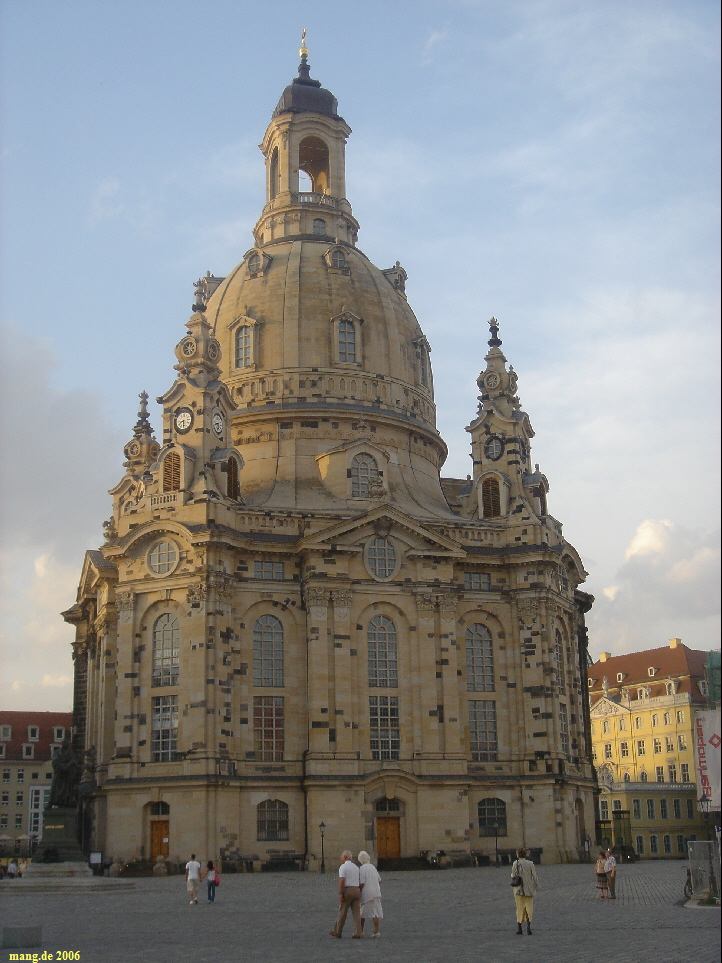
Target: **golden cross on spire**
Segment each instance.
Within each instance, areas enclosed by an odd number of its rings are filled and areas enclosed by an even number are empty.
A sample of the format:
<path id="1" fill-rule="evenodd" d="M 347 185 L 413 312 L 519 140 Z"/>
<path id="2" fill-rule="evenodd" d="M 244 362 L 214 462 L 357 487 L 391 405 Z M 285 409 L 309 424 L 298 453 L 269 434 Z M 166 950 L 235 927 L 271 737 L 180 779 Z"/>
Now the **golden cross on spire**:
<path id="1" fill-rule="evenodd" d="M 306 46 L 306 28 L 303 28 L 302 35 L 301 47 L 299 51 L 299 54 L 302 59 L 306 59 L 308 56 L 308 50 Z"/>

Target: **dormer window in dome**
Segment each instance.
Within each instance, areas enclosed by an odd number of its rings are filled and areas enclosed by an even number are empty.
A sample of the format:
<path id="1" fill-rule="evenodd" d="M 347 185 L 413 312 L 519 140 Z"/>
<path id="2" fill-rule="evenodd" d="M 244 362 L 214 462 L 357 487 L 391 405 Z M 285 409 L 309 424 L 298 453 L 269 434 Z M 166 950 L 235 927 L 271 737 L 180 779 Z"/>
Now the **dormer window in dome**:
<path id="1" fill-rule="evenodd" d="M 358 367 L 362 364 L 363 353 L 362 332 L 363 320 L 350 312 L 345 312 L 331 319 L 334 349 L 333 356 L 334 363 L 338 365 L 347 365 Z"/>
<path id="2" fill-rule="evenodd" d="M 324 254 L 324 259 L 326 262 L 330 273 L 337 273 L 349 275 L 350 271 L 348 264 L 348 260 L 344 251 L 340 246 L 335 246 L 327 250 Z"/>
<path id="3" fill-rule="evenodd" d="M 264 252 L 251 248 L 244 256 L 247 271 L 249 278 L 253 278 L 262 276 L 266 273 L 271 262 L 272 258 Z"/>
<path id="4" fill-rule="evenodd" d="M 229 325 L 228 330 L 231 341 L 229 353 L 232 358 L 235 369 L 255 370 L 258 363 L 258 337 L 259 325 L 256 320 L 245 316 L 240 316 Z"/>

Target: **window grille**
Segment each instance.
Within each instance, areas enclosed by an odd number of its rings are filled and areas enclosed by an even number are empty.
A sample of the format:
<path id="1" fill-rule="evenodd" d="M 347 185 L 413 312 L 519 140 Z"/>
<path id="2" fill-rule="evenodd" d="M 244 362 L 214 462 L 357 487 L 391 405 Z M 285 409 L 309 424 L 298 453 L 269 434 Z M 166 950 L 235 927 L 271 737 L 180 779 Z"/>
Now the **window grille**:
<path id="1" fill-rule="evenodd" d="M 153 630 L 153 656 L 152 687 L 171 685 L 177 685 L 179 672 L 179 622 L 173 615 L 166 613 L 156 620 Z"/>
<path id="2" fill-rule="evenodd" d="M 170 807 L 168 803 L 164 801 L 159 801 L 151 804 L 151 816 L 156 817 L 167 815 L 170 813 Z"/>
<path id="3" fill-rule="evenodd" d="M 467 691 L 494 691 L 495 686 L 492 636 L 490 630 L 482 624 L 474 623 L 466 629 L 466 651 Z"/>
<path id="4" fill-rule="evenodd" d="M 176 547 L 172 542 L 164 541 L 160 541 L 154 545 L 148 557 L 148 564 L 152 572 L 159 575 L 164 575 L 171 571 L 176 564 L 178 557 L 178 553 Z"/>
<path id="5" fill-rule="evenodd" d="M 681 783 L 690 783 L 690 769 L 689 764 L 685 763 L 680 764 L 681 776 Z"/>
<path id="6" fill-rule="evenodd" d="M 259 687 L 284 687 L 284 649 L 283 626 L 279 619 L 271 615 L 263 615 L 254 623 L 253 636 L 253 685 Z"/>
<path id="7" fill-rule="evenodd" d="M 682 810 L 681 801 L 678 797 L 673 800 L 673 814 L 675 819 L 682 819 Z"/>
<path id="8" fill-rule="evenodd" d="M 668 774 L 670 783 L 677 783 L 677 768 L 675 764 L 668 764 Z"/>
<path id="9" fill-rule="evenodd" d="M 621 742 L 620 745 L 621 758 L 628 758 L 630 754 L 629 751 L 629 746 L 628 742 Z"/>
<path id="10" fill-rule="evenodd" d="M 696 815 L 695 810 L 695 800 L 688 798 L 686 802 L 687 820 L 694 820 Z"/>
<path id="11" fill-rule="evenodd" d="M 669 810 L 668 803 L 667 799 L 659 799 L 660 819 L 669 819 Z"/>
<path id="12" fill-rule="evenodd" d="M 665 736 L 665 750 L 668 754 L 674 752 L 674 739 L 670 736 Z"/>
<path id="13" fill-rule="evenodd" d="M 491 591 L 491 577 L 489 573 L 468 572 L 464 572 L 464 587 L 465 591 Z"/>
<path id="14" fill-rule="evenodd" d="M 565 693 L 564 672 L 564 663 L 563 642 L 561 634 L 557 628 L 555 635 L 555 664 L 557 689 L 559 693 Z"/>
<path id="15" fill-rule="evenodd" d="M 346 258 L 343 252 L 337 249 L 332 252 L 331 257 L 331 266 L 336 269 L 342 269 L 346 267 Z"/>
<path id="16" fill-rule="evenodd" d="M 400 758 L 400 728 L 398 702 L 398 697 L 384 696 L 371 696 L 369 700 L 370 734 L 370 746 L 373 760 L 388 760 Z"/>
<path id="17" fill-rule="evenodd" d="M 648 776 L 645 770 L 642 770 L 640 774 L 640 782 L 646 783 L 648 780 Z"/>
<path id="18" fill-rule="evenodd" d="M 254 737 L 255 757 L 256 761 L 283 761 L 285 735 L 284 702 L 283 697 L 271 696 L 255 696 L 254 701 Z"/>
<path id="19" fill-rule="evenodd" d="M 648 820 L 655 820 L 655 803 L 654 799 L 646 799 L 647 817 Z"/>
<path id="20" fill-rule="evenodd" d="M 482 505 L 484 518 L 501 517 L 501 502 L 499 481 L 495 478 L 486 478 L 482 484 Z"/>
<path id="21" fill-rule="evenodd" d="M 10 781 L 10 769 L 4 769 L 2 772 L 2 782 L 5 783 L 9 783 Z"/>
<path id="22" fill-rule="evenodd" d="M 484 700 L 471 700 L 469 704 L 469 719 L 470 749 L 473 761 L 496 761 L 498 747 L 495 702 Z"/>
<path id="23" fill-rule="evenodd" d="M 395 798 L 389 798 L 385 797 L 378 800 L 375 805 L 375 812 L 377 813 L 400 812 L 401 808 L 400 801 Z"/>
<path id="24" fill-rule="evenodd" d="M 662 750 L 662 743 L 660 738 L 653 738 L 653 750 L 654 754 L 661 754 Z"/>
<path id="25" fill-rule="evenodd" d="M 664 783 L 664 767 L 662 766 L 655 767 L 656 779 L 656 783 Z"/>
<path id="26" fill-rule="evenodd" d="M 248 274 L 255 274 L 260 270 L 261 266 L 261 260 L 260 255 L 254 252 L 249 257 L 247 263 Z"/>
<path id="27" fill-rule="evenodd" d="M 634 820 L 641 820 L 642 816 L 641 801 L 640 799 L 633 799 L 632 804 L 632 812 Z"/>
<path id="28" fill-rule="evenodd" d="M 177 695 L 153 697 L 151 701 L 152 709 L 152 762 L 158 762 L 170 761 L 177 749 L 178 711 L 178 699 Z"/>
<path id="29" fill-rule="evenodd" d="M 635 838 L 635 843 L 636 851 L 638 855 L 644 855 L 645 850 L 644 841 L 644 837 L 641 835 L 637 835 Z"/>
<path id="30" fill-rule="evenodd" d="M 368 670 L 370 687 L 389 687 L 396 688 L 398 684 L 397 641 L 396 629 L 394 622 L 382 615 L 374 617 L 369 623 L 368 630 Z"/>
<path id="31" fill-rule="evenodd" d="M 604 760 L 608 760 L 612 759 L 612 743 L 605 743 L 604 748 Z"/>
<path id="32" fill-rule="evenodd" d="M 612 810 L 615 812 L 621 811 L 622 807 L 622 805 L 621 800 L 617 799 L 614 799 L 612 805 Z"/>
<path id="33" fill-rule="evenodd" d="M 18 769 L 16 772 L 16 781 L 20 784 L 24 782 L 24 769 Z"/>
<path id="34" fill-rule="evenodd" d="M 257 841 L 276 841 L 289 839 L 289 808 L 287 804 L 279 799 L 262 801 L 257 807 Z"/>
<path id="35" fill-rule="evenodd" d="M 559 720 L 560 730 L 561 748 L 563 753 L 568 756 L 569 754 L 569 738 L 568 715 L 567 705 L 560 703 L 559 706 Z"/>
<path id="36" fill-rule="evenodd" d="M 363 453 L 357 455 L 353 458 L 350 471 L 351 483 L 351 493 L 352 497 L 359 497 L 366 498 L 370 497 L 371 487 L 379 478 L 379 472 L 376 460 L 370 455 Z"/>
<path id="37" fill-rule="evenodd" d="M 644 756 L 646 753 L 646 746 L 644 740 L 637 740 L 637 756 Z"/>
<path id="38" fill-rule="evenodd" d="M 226 462 L 227 474 L 227 497 L 234 500 L 240 500 L 240 487 L 238 463 L 236 459 L 232 457 Z"/>
<path id="39" fill-rule="evenodd" d="M 678 737 L 678 751 L 686 751 L 687 747 L 686 736 L 679 734 Z"/>
<path id="40" fill-rule="evenodd" d="M 181 466 L 179 454 L 176 452 L 170 452 L 165 457 L 163 463 L 163 492 L 180 491 Z"/>
<path id="41" fill-rule="evenodd" d="M 672 854 L 672 842 L 671 835 L 667 834 L 664 834 L 663 839 L 663 849 L 665 854 Z"/>
<path id="42" fill-rule="evenodd" d="M 677 853 L 684 854 L 686 851 L 684 836 L 680 834 L 676 836 Z"/>
<path id="43" fill-rule="evenodd" d="M 356 334 L 354 322 L 346 320 L 341 320 L 338 325 L 338 341 L 339 363 L 356 363 Z"/>
<path id="44" fill-rule="evenodd" d="M 478 801 L 478 813 L 479 835 L 482 837 L 507 835 L 507 819 L 506 804 L 503 800 L 496 798 L 488 798 Z"/>
<path id="45" fill-rule="evenodd" d="M 607 800 L 600 800 L 600 820 L 609 820 L 609 804 Z"/>

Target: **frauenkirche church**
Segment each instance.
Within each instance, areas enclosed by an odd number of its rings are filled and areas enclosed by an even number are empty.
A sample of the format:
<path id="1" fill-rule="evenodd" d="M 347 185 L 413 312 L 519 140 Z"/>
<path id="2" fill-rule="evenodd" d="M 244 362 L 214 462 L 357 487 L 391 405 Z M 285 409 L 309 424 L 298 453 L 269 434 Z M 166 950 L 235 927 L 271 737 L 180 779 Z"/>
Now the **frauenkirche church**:
<path id="1" fill-rule="evenodd" d="M 127 859 L 186 858 L 190 852 L 259 866 L 293 858 L 319 869 L 323 823 L 326 854 L 365 847 L 375 858 L 405 858 L 441 852 L 452 858 L 520 846 L 541 849 L 543 862 L 577 860 L 594 822 L 594 780 L 588 735 L 585 614 L 593 599 L 578 588 L 587 573 L 547 507 L 548 480 L 531 461 L 532 426 L 517 397 L 517 376 L 504 357 L 495 319 L 470 425 L 473 477 L 440 478 L 447 449 L 436 428 L 430 347 L 405 296 L 406 274 L 400 264 L 380 271 L 357 246 L 358 225 L 345 194 L 345 147 L 350 131 L 332 94 L 311 77 L 304 43 L 297 78 L 284 90 L 261 144 L 266 166 L 266 200 L 249 249 L 228 277 L 202 277 L 185 333 L 175 348 L 177 379 L 162 397 L 162 437 L 154 437 L 144 393 L 101 549 L 86 554 L 76 605 L 63 614 L 75 627 L 74 747 L 86 756 L 83 797 L 85 846 Z M 299 171 L 310 177 L 311 191 L 299 191 Z"/>

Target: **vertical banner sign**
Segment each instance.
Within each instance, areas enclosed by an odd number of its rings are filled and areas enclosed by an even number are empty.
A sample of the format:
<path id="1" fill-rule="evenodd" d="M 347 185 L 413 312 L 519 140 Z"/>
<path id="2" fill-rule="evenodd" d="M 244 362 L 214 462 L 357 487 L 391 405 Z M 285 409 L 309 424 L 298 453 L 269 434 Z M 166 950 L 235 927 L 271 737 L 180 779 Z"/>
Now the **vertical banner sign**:
<path id="1" fill-rule="evenodd" d="M 710 810 L 720 811 L 722 802 L 721 779 L 721 755 L 720 748 L 722 744 L 720 710 L 695 711 L 695 759 L 697 783 L 702 795 L 710 799 Z"/>

